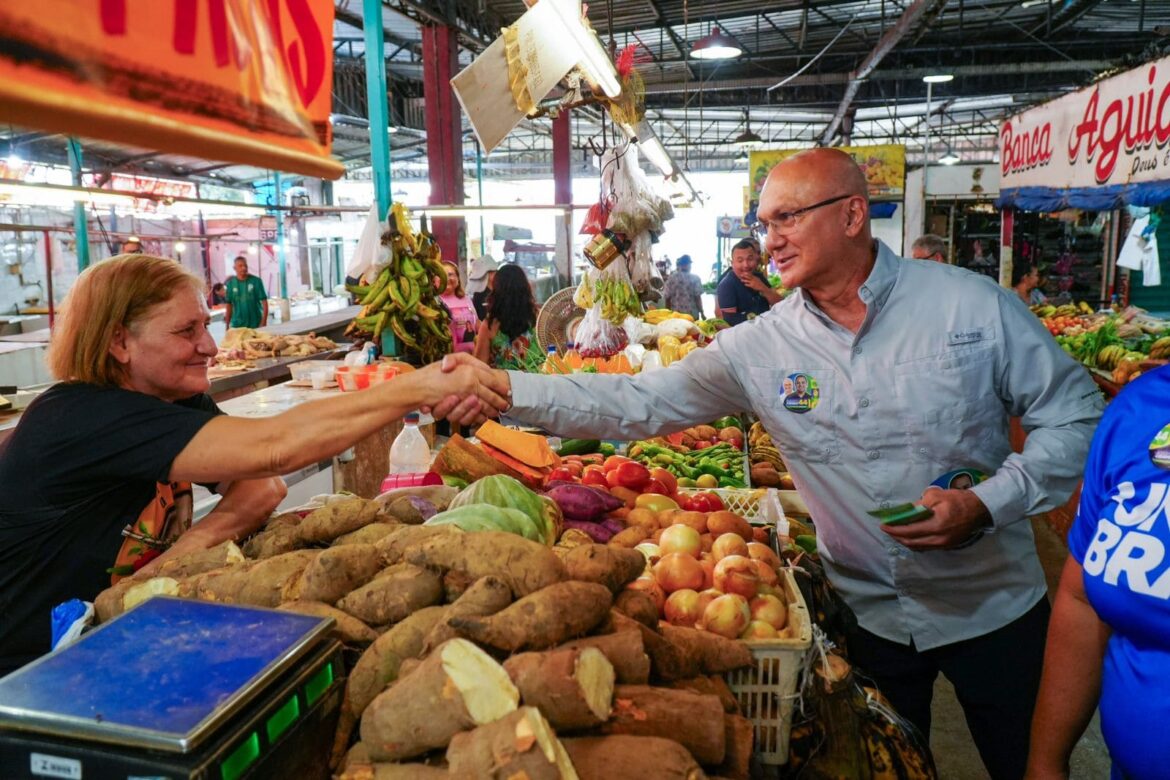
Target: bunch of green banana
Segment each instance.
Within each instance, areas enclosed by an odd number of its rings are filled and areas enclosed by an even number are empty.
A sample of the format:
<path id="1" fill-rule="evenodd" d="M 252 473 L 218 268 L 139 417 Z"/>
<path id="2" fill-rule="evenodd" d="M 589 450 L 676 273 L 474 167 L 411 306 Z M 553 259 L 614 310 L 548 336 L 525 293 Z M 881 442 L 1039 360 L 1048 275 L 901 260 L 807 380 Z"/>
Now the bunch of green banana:
<path id="1" fill-rule="evenodd" d="M 1129 360 L 1140 361 L 1147 358 L 1144 354 L 1137 352 L 1132 352 L 1122 345 L 1113 344 L 1105 347 L 1100 350 L 1096 357 L 1096 366 L 1101 369 L 1108 370 L 1113 370 L 1123 360 Z"/>
<path id="2" fill-rule="evenodd" d="M 359 296 L 363 309 L 345 331 L 347 336 L 367 337 L 379 344 L 384 329 L 389 327 L 403 347 L 418 354 L 422 361 L 431 362 L 452 350 L 449 313 L 439 301 L 437 284 L 445 285 L 445 271 L 441 265 L 439 248 L 430 235 L 424 232 L 416 236 L 410 224 L 409 216 L 400 204 L 393 204 L 390 217 L 391 229 L 383 235 L 383 241 L 391 250 L 391 260 L 371 285 L 347 286 L 347 291 Z"/>
<path id="3" fill-rule="evenodd" d="M 1030 309 L 1038 318 L 1048 318 L 1056 315 L 1057 307 L 1050 304 L 1035 304 L 1030 307 Z"/>
<path id="4" fill-rule="evenodd" d="M 623 280 L 600 278 L 595 281 L 593 292 L 594 304 L 600 305 L 602 318 L 618 326 L 624 322 L 627 316 L 641 317 L 643 310 L 642 305 L 634 288 L 627 282 Z"/>

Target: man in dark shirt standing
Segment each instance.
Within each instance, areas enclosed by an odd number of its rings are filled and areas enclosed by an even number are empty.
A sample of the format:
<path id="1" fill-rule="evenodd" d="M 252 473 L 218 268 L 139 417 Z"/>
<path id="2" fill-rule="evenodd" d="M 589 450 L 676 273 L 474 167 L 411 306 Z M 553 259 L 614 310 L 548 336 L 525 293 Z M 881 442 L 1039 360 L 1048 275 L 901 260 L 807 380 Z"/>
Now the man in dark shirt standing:
<path id="1" fill-rule="evenodd" d="M 758 244 L 754 239 L 746 238 L 736 243 L 732 250 L 731 271 L 724 275 L 717 288 L 717 301 L 722 318 L 732 326 L 742 323 L 751 315 L 761 315 L 781 300 L 781 295 L 770 287 L 766 278 L 760 269 L 761 257 Z"/>

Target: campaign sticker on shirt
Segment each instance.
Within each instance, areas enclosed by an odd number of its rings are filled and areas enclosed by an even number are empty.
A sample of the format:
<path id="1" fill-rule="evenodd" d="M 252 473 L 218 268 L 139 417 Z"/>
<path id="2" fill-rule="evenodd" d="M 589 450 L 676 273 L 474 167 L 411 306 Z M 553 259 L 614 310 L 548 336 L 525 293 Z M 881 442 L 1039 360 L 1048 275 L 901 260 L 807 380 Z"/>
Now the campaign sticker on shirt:
<path id="1" fill-rule="evenodd" d="M 1170 470 L 1170 424 L 1161 429 L 1151 442 L 1149 446 L 1149 456 L 1154 465 L 1160 468 Z"/>
<path id="2" fill-rule="evenodd" d="M 977 469 L 963 468 L 945 473 L 932 482 L 931 486 L 947 489 L 969 489 L 986 480 L 988 476 Z"/>
<path id="3" fill-rule="evenodd" d="M 806 413 L 819 405 L 820 391 L 816 380 L 809 374 L 797 372 L 790 375 L 784 379 L 781 391 L 784 407 L 789 411 L 800 414 Z"/>

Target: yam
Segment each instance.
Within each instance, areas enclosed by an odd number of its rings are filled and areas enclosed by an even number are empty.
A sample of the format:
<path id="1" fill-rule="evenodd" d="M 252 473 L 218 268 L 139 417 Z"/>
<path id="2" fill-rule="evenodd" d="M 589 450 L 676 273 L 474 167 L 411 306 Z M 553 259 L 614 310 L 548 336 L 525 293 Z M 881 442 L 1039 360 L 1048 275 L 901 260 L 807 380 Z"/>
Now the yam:
<path id="1" fill-rule="evenodd" d="M 379 625 L 398 622 L 418 609 L 440 603 L 443 594 L 441 578 L 432 571 L 408 564 L 397 564 L 378 574 L 373 580 L 349 593 L 335 603 L 338 608 L 371 625 Z"/>
<path id="2" fill-rule="evenodd" d="M 444 574 L 442 579 L 444 594 L 444 601 L 447 603 L 453 603 L 459 599 L 477 580 L 462 572 L 456 571 L 449 571 Z"/>
<path id="3" fill-rule="evenodd" d="M 243 604 L 274 608 L 281 603 L 283 590 L 287 583 L 299 575 L 320 552 L 316 550 L 297 550 L 274 557 L 232 566 L 188 578 L 180 582 L 179 596 L 231 604 Z"/>
<path id="4" fill-rule="evenodd" d="M 723 705 L 725 713 L 736 714 L 740 712 L 738 701 L 730 689 L 723 677 L 717 675 L 701 676 L 672 681 L 666 686 L 680 690 L 686 690 L 700 694 L 717 696 Z"/>
<path id="5" fill-rule="evenodd" d="M 607 720 L 610 714 L 615 680 L 614 668 L 601 651 L 593 647 L 563 648 L 541 653 L 521 653 L 510 658 L 503 664 L 505 669 L 520 692 L 521 699 L 525 705 L 538 708 L 558 732 L 593 728 Z"/>
<path id="6" fill-rule="evenodd" d="M 726 510 L 709 513 L 707 520 L 708 531 L 716 538 L 725 533 L 735 533 L 746 542 L 754 541 L 751 525 L 739 515 Z"/>
<path id="7" fill-rule="evenodd" d="M 482 778 L 486 780 L 578 780 L 578 776 L 566 751 L 539 709 L 530 706 L 520 708 L 493 722 L 453 736 L 446 753 L 450 776 L 461 778 Z"/>
<path id="8" fill-rule="evenodd" d="M 306 545 L 301 539 L 297 525 L 286 523 L 273 527 L 267 527 L 249 538 L 243 547 L 243 551 L 249 559 L 260 559 L 273 557 L 302 548 Z"/>
<path id="9" fill-rule="evenodd" d="M 368 746 L 371 757 L 377 761 L 396 761 L 415 757 L 434 749 L 445 748 L 454 736 L 460 732 L 498 720 L 518 707 L 519 693 L 502 667 L 481 649 L 464 639 L 453 639 L 434 651 L 417 669 L 374 698 L 362 715 L 360 728 L 361 740 Z M 722 721 L 718 728 L 722 737 Z"/>
<path id="10" fill-rule="evenodd" d="M 726 743 L 723 708 L 717 697 L 697 694 L 686 691 L 646 686 L 618 686 L 615 691 L 615 701 L 611 718 L 602 728 L 603 733 L 650 737 L 663 737 L 675 740 L 688 750 L 700 764 L 714 766 L 721 765 L 725 757 Z"/>
<path id="11" fill-rule="evenodd" d="M 431 631 L 424 642 L 423 653 L 427 653 L 450 639 L 459 635 L 450 625 L 450 619 L 461 617 L 480 617 L 495 614 L 509 605 L 512 601 L 511 589 L 497 577 L 490 576 L 481 578 L 474 583 L 451 605 L 443 619 Z"/>
<path id="12" fill-rule="evenodd" d="M 326 604 L 316 601 L 289 601 L 278 606 L 279 610 L 320 617 L 334 618 L 335 623 L 332 634 L 345 645 L 368 645 L 378 638 L 377 632 L 357 619 L 340 610 Z"/>
<path id="13" fill-rule="evenodd" d="M 725 759 L 718 769 L 719 774 L 731 780 L 751 780 L 751 761 L 754 745 L 754 727 L 750 720 L 736 714 L 724 714 L 725 743 Z"/>
<path id="14" fill-rule="evenodd" d="M 649 680 L 651 661 L 645 651 L 641 632 L 636 630 L 626 630 L 606 635 L 586 637 L 563 644 L 558 649 L 596 648 L 609 660 L 614 669 L 616 682 L 622 684 L 646 684 Z"/>
<path id="15" fill-rule="evenodd" d="M 309 513 L 297 526 L 298 536 L 301 541 L 308 544 L 317 544 L 330 542 L 338 537 L 352 532 L 375 521 L 380 506 L 375 502 L 356 497 L 329 503 Z"/>
<path id="16" fill-rule="evenodd" d="M 545 545 L 503 532 L 485 531 L 465 534 L 435 535 L 405 549 L 405 558 L 409 563 L 461 571 L 475 578 L 491 575 L 498 576 L 507 583 L 516 597 L 521 598 L 567 578 L 564 566 L 557 556 Z"/>
<path id="17" fill-rule="evenodd" d="M 563 739 L 562 743 L 581 780 L 685 780 L 706 780 L 706 775 L 687 749 L 674 740 L 665 738 L 615 735 L 604 737 L 580 737 Z"/>
<path id="18" fill-rule="evenodd" d="M 564 556 L 563 560 L 569 579 L 600 584 L 606 586 L 613 594 L 618 594 L 631 582 L 643 573 L 646 563 L 644 556 L 636 550 L 597 544 L 583 544 L 572 549 Z"/>
<path id="19" fill-rule="evenodd" d="M 483 617 L 453 617 L 447 622 L 460 634 L 478 643 L 509 652 L 546 649 L 588 632 L 604 620 L 609 611 L 612 597 L 608 588 L 592 583 L 571 581 L 554 584 L 521 599 L 494 615 Z M 472 538 L 482 534 L 470 534 Z"/>
<path id="20" fill-rule="evenodd" d="M 408 525 L 421 525 L 431 516 L 438 512 L 432 503 L 423 498 L 403 496 L 383 505 L 379 512 L 379 516 L 388 520 Z M 420 506 L 428 509 L 427 513 L 423 512 Z"/>
<path id="21" fill-rule="evenodd" d="M 213 547 L 165 559 L 149 570 L 121 580 L 115 585 L 101 592 L 95 600 L 95 610 L 99 623 L 106 621 L 155 595 L 178 595 L 178 579 L 218 569 L 245 561 L 244 554 L 234 542 L 229 540 Z"/>
<path id="22" fill-rule="evenodd" d="M 745 642 L 727 638 L 707 631 L 662 623 L 659 628 L 663 636 L 670 642 L 681 649 L 687 656 L 695 659 L 704 674 L 721 674 L 753 664 L 751 652 Z"/>
<path id="23" fill-rule="evenodd" d="M 640 631 L 646 654 L 650 657 L 652 675 L 663 682 L 694 677 L 700 673 L 700 666 L 697 658 L 686 654 L 676 645 L 668 641 L 655 630 L 616 611 L 610 613 L 609 629 L 618 632 L 631 629 Z"/>
<path id="24" fill-rule="evenodd" d="M 402 527 L 402 524 L 391 522 L 373 522 L 354 531 L 340 536 L 333 540 L 331 546 L 337 546 L 355 544 L 373 544 Z"/>
<path id="25" fill-rule="evenodd" d="M 658 607 L 653 597 L 644 591 L 627 589 L 618 594 L 614 603 L 614 608 L 619 612 L 652 629 L 657 627 L 659 620 L 659 612 Z M 643 558 L 643 567 L 645 564 L 645 558 Z"/>
<path id="26" fill-rule="evenodd" d="M 582 545 L 589 545 L 593 544 L 593 539 L 588 534 L 581 530 L 576 528 L 568 528 L 562 534 L 553 548 L 554 553 L 563 559 L 571 550 Z"/>
<path id="27" fill-rule="evenodd" d="M 285 601 L 307 600 L 332 604 L 368 582 L 381 570 L 380 558 L 373 544 L 349 544 L 322 550 L 300 574 L 296 579 L 290 581 L 284 592 Z"/>
<path id="28" fill-rule="evenodd" d="M 403 661 L 416 657 L 422 652 L 425 637 L 446 614 L 447 607 L 432 607 L 419 610 L 397 624 L 379 637 L 361 655 L 348 678 L 336 735 L 331 766 L 336 767 L 346 749 L 358 719 L 372 700 L 397 678 Z"/>
<path id="29" fill-rule="evenodd" d="M 393 565 L 403 561 L 405 552 L 409 547 L 431 538 L 451 534 L 463 534 L 457 527 L 444 525 L 445 526 L 404 526 L 379 540 L 376 544 L 384 565 Z"/>
<path id="30" fill-rule="evenodd" d="M 411 496 L 425 499 L 435 506 L 438 511 L 445 511 L 460 491 L 456 488 L 445 485 L 429 485 L 394 489 L 372 499 L 379 504 L 383 509 L 398 499 Z"/>
<path id="31" fill-rule="evenodd" d="M 632 549 L 637 545 L 645 541 L 650 537 L 651 533 L 641 526 L 629 526 L 612 537 L 607 544 L 613 547 Z"/>

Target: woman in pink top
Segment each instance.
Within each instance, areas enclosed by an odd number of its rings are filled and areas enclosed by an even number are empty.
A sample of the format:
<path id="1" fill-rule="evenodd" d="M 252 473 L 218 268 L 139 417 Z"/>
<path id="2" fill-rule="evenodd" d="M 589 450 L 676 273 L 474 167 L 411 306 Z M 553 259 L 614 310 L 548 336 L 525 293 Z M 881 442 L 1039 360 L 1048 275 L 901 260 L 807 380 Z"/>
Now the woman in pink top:
<path id="1" fill-rule="evenodd" d="M 474 340 L 478 327 L 478 318 L 471 298 L 465 294 L 456 264 L 452 261 L 443 261 L 447 279 L 446 286 L 440 297 L 451 313 L 451 328 L 455 351 L 472 353 L 474 349 Z"/>

